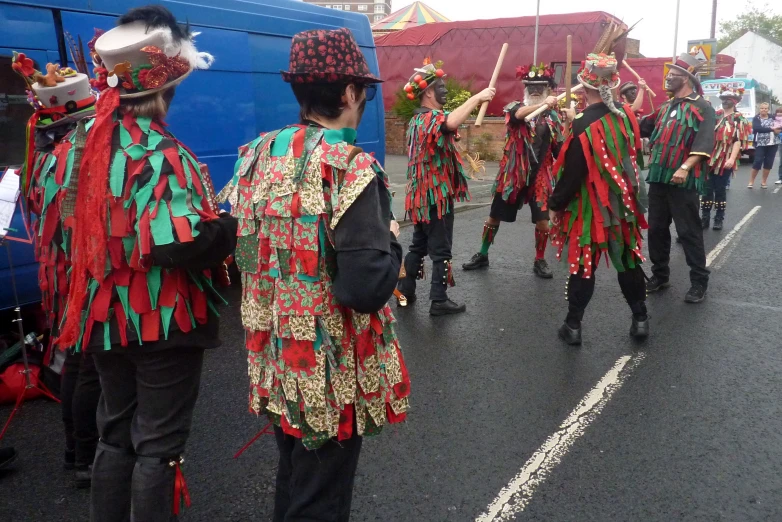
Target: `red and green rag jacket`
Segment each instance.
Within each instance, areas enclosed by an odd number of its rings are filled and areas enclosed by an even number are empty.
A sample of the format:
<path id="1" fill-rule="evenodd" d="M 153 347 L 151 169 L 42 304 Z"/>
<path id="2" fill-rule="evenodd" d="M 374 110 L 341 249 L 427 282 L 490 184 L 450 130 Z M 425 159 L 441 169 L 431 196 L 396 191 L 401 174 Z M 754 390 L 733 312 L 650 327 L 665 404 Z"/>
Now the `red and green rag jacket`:
<path id="1" fill-rule="evenodd" d="M 110 168 L 106 190 L 107 220 L 107 237 L 97 239 L 108 251 L 104 280 L 100 283 L 90 275 L 87 284 L 87 294 L 81 311 L 66 309 L 61 320 L 63 325 L 68 314 L 79 313 L 81 322 L 76 350 L 88 347 L 92 351 L 97 343 L 91 342 L 93 327 L 99 323 L 103 325 L 103 349 L 112 349 L 111 331 L 117 331 L 123 347 L 131 340 L 144 344 L 166 339 L 174 327 L 185 333 L 207 322 L 210 314 L 219 315 L 216 306 L 222 299 L 213 287 L 211 270 L 193 271 L 180 268 L 163 268 L 152 264 L 152 246 L 192 242 L 199 233 L 197 224 L 217 218 L 206 196 L 201 170 L 195 156 L 168 131 L 162 121 L 122 114 L 118 110 L 113 113 L 114 126 Z M 41 227 L 39 237 L 42 244 L 49 244 L 59 228 L 64 230 L 64 238 L 69 236 L 69 221 L 74 213 L 80 166 L 78 132 L 73 132 L 56 147 L 54 160 L 42 176 L 43 199 Z M 79 252 L 69 252 L 65 239 L 65 258 L 79 256 Z M 94 121 L 89 119 L 84 124 L 87 135 Z"/>
<path id="2" fill-rule="evenodd" d="M 408 151 L 407 188 L 405 203 L 405 212 L 409 214 L 413 223 L 428 222 L 434 217 L 430 213 L 435 210 L 437 219 L 452 211 L 454 202 L 469 201 L 470 196 L 461 156 L 456 147 L 457 135 L 446 128 L 447 112 L 440 110 L 419 109 L 409 123 L 406 135 Z"/>
<path id="3" fill-rule="evenodd" d="M 264 413 L 287 434 L 300 438 L 308 449 L 318 448 L 331 438 L 344 440 L 356 435 L 375 435 L 386 425 L 406 419 L 410 381 L 394 329 L 395 319 L 387 303 L 378 313 L 362 314 L 338 303 L 332 286 L 336 275 L 336 253 L 333 242 L 334 231 L 366 186 L 378 178 L 387 186 L 386 175 L 373 157 L 351 146 L 356 137 L 354 129 L 326 130 L 313 125 L 295 125 L 262 135 L 240 149 L 235 174 L 227 198 L 239 223 L 236 262 L 241 272 L 243 292 L 241 312 L 246 334 L 250 382 L 250 410 L 258 414 Z"/>

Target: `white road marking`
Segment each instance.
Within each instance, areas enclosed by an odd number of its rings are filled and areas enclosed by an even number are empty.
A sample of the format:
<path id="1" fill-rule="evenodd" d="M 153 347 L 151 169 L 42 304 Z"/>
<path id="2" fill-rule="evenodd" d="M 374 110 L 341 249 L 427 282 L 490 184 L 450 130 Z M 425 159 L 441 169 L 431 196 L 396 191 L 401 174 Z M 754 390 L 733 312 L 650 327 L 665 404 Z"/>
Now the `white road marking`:
<path id="1" fill-rule="evenodd" d="M 560 426 L 559 430 L 549 437 L 537 451 L 532 455 L 519 472 L 480 516 L 476 518 L 476 522 L 495 522 L 512 520 L 515 515 L 523 511 L 529 503 L 537 487 L 546 480 L 551 471 L 558 465 L 578 438 L 583 435 L 587 428 L 601 412 L 616 391 L 620 389 L 627 378 L 646 356 L 643 352 L 633 356 L 622 356 L 603 377 L 597 385 L 586 395 Z"/>
<path id="2" fill-rule="evenodd" d="M 781 188 L 782 190 L 782 185 L 778 186 L 777 186 L 773 192 L 773 194 L 777 194 L 780 190 Z"/>
<path id="3" fill-rule="evenodd" d="M 761 208 L 761 206 L 756 206 L 727 234 L 707 256 L 706 266 L 710 267 L 717 257 L 729 244 L 739 231 Z"/>

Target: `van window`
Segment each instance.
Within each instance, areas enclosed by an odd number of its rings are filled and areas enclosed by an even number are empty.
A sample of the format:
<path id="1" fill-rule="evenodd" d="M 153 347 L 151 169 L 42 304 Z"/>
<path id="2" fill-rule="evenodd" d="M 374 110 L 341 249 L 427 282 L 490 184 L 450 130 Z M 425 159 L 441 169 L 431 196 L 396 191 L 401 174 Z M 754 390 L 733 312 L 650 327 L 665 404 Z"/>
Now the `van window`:
<path id="1" fill-rule="evenodd" d="M 26 87 L 23 79 L 11 68 L 12 56 L 8 55 L 0 55 L 0 166 L 21 165 L 24 161 L 26 142 L 26 125 L 34 110 L 27 101 Z"/>

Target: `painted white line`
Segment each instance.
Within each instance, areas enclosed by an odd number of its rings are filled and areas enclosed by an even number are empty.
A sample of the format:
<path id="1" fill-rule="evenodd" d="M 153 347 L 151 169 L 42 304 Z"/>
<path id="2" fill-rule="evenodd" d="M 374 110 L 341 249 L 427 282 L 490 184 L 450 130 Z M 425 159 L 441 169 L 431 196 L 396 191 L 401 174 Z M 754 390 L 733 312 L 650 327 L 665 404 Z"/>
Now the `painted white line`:
<path id="1" fill-rule="evenodd" d="M 782 185 L 778 186 L 777 186 L 773 192 L 773 194 L 777 194 L 780 190 L 781 188 L 782 190 Z"/>
<path id="2" fill-rule="evenodd" d="M 621 357 L 599 382 L 581 401 L 560 426 L 559 430 L 549 437 L 537 451 L 532 455 L 519 472 L 488 507 L 486 511 L 476 518 L 476 522 L 495 522 L 512 520 L 515 515 L 523 511 L 529 503 L 537 487 L 546 480 L 551 471 L 558 465 L 578 438 L 583 435 L 587 428 L 601 412 L 616 391 L 621 388 L 626 379 L 645 357 L 645 353 L 640 353 L 633 357 L 627 356 Z"/>
<path id="3" fill-rule="evenodd" d="M 761 206 L 756 206 L 725 236 L 712 251 L 708 254 L 706 264 L 707 267 L 711 266 L 717 257 L 722 252 L 741 229 L 761 208 Z"/>

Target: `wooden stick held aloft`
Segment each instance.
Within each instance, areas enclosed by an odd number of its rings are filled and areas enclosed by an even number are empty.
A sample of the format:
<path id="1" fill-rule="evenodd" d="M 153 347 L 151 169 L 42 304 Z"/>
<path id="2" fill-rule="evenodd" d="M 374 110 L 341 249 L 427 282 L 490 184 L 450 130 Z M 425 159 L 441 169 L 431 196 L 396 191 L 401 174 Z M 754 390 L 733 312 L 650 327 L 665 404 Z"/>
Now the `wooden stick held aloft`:
<path id="1" fill-rule="evenodd" d="M 551 109 L 546 105 L 544 105 L 539 108 L 529 115 L 525 117 L 525 121 L 529 122 L 530 121 L 542 113 Z M 575 92 L 583 89 L 583 85 L 579 83 L 579 84 L 572 87 L 571 92 Z M 565 93 L 563 92 L 556 97 L 557 102 L 565 98 Z"/>
<path id="2" fill-rule="evenodd" d="M 508 47 L 508 43 L 503 44 L 503 45 L 489 85 L 490 88 L 494 88 L 496 84 Z M 478 116 L 476 119 L 475 126 L 480 127 L 487 111 L 489 102 L 484 102 L 481 106 Z"/>
<path id="3" fill-rule="evenodd" d="M 565 72 L 565 94 L 566 108 L 570 109 L 571 103 L 572 75 L 572 35 L 568 35 L 566 42 L 566 54 L 567 58 Z"/>
<path id="4" fill-rule="evenodd" d="M 626 60 L 623 60 L 622 63 L 625 68 L 635 77 L 637 81 L 640 81 L 641 79 L 640 75 L 628 64 Z M 655 97 L 656 97 L 656 94 L 647 84 L 646 89 L 650 96 Z"/>

